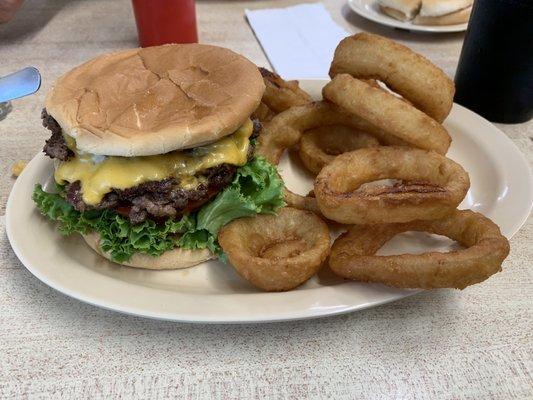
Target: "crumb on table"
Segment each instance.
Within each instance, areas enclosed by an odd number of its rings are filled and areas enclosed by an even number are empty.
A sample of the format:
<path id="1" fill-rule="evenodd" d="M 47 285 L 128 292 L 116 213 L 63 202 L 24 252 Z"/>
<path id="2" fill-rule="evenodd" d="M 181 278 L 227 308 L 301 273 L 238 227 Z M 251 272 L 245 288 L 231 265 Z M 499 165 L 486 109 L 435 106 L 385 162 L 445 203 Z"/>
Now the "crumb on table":
<path id="1" fill-rule="evenodd" d="M 23 160 L 17 160 L 12 166 L 12 174 L 14 177 L 18 177 L 26 166 L 27 165 L 27 161 Z"/>

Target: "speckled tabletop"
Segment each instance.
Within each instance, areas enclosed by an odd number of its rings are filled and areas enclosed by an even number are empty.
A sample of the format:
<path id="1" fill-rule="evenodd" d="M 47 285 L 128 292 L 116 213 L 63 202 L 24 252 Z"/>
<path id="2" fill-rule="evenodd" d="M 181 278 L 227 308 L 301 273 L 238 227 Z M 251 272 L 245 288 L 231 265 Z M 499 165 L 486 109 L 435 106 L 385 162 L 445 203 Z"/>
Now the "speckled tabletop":
<path id="1" fill-rule="evenodd" d="M 232 326 L 192 325 L 155 321 L 113 313 L 72 300 L 42 284 L 23 267 L 10 248 L 0 216 L 0 398 L 141 398 L 300 399 L 304 398 L 353 399 L 533 399 L 533 356 L 532 247 L 533 225 L 529 221 L 511 241 L 512 251 L 501 272 L 483 284 L 460 291 L 427 291 L 398 302 L 352 314 L 302 322 Z M 0 76 L 31 64 L 41 69 L 44 87 L 37 95 L 14 102 L 14 110 L 0 125 L 0 215 L 4 214 L 6 201 L 13 183 L 9 170 L 14 160 L 29 159 L 40 150 L 47 133 L 40 125 L 39 115 L 46 89 L 59 74 L 102 52 L 136 46 L 136 33 L 129 1 L 100 0 L 28 0 L 13 22 L 0 27 Z M 298 1 L 262 1 L 198 0 L 197 7 L 201 41 L 226 46 L 243 53 L 259 65 L 269 65 L 243 16 L 243 9 L 290 5 Z M 402 42 L 428 57 L 453 77 L 464 34 L 424 35 L 392 30 L 361 19 L 351 12 L 343 0 L 327 0 L 326 5 L 336 21 L 351 32 L 366 31 L 382 34 Z M 499 126 L 532 161 L 533 150 L 533 123 Z"/>

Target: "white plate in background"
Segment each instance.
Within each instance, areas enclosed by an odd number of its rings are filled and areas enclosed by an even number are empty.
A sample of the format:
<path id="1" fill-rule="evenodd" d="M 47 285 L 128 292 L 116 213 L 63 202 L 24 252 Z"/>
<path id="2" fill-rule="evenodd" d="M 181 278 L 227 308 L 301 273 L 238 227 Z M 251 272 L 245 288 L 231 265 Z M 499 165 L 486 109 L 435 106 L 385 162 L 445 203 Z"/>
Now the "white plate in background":
<path id="1" fill-rule="evenodd" d="M 237 275 L 231 266 L 213 260 L 189 269 L 170 271 L 155 271 L 124 267 L 107 261 L 92 251 L 78 234 L 66 238 L 57 232 L 53 223 L 38 213 L 31 199 L 31 194 L 36 183 L 44 183 L 51 178 L 53 162 L 40 152 L 28 165 L 17 180 L 9 197 L 6 213 L 6 228 L 11 245 L 20 260 L 32 274 L 51 287 L 71 297 L 110 310 L 147 317 L 187 322 L 226 323 L 264 322 L 302 319 L 332 315 L 368 308 L 409 296 L 417 291 L 388 288 L 382 285 L 343 281 L 324 271 L 296 290 L 280 293 L 264 293 L 258 291 Z M 532 178 L 527 161 L 510 139 L 487 120 L 458 105 L 454 105 L 451 113 L 444 123 L 453 140 L 448 156 L 462 164 L 470 175 L 471 187 L 460 208 L 471 208 L 486 215 L 495 221 L 507 237 L 512 237 L 528 217 L 533 199 Z M 405 233 L 392 239 L 379 253 L 419 252 L 432 248 L 449 248 L 449 241 L 422 234 Z M 312 176 L 300 167 L 298 162 L 286 155 L 280 164 L 282 174 L 289 188 L 304 195 L 312 186 Z M 301 86 L 316 98 L 320 97 L 321 88 L 328 81 L 318 80 L 300 81 Z"/>
<path id="2" fill-rule="evenodd" d="M 468 23 L 464 23 L 452 25 L 415 25 L 408 21 L 404 22 L 393 18 L 380 11 L 377 0 L 348 0 L 348 4 L 353 11 L 359 15 L 367 19 L 383 25 L 418 32 L 444 33 L 449 32 L 459 32 L 466 31 Z"/>

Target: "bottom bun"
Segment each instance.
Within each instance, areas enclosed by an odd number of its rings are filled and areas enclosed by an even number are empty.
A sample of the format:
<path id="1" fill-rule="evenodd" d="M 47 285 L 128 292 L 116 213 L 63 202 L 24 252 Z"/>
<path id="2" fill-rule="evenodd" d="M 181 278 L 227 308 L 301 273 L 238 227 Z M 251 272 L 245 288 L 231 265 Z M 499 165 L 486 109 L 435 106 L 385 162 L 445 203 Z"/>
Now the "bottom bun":
<path id="1" fill-rule="evenodd" d="M 179 269 L 191 267 L 215 257 L 208 249 L 198 249 L 192 250 L 176 248 L 165 252 L 161 256 L 155 257 L 140 253 L 136 253 L 127 261 L 117 263 L 131 267 L 150 269 L 154 270 Z M 100 247 L 100 236 L 95 233 L 82 235 L 87 244 L 96 252 L 105 258 L 111 261 L 111 256 L 108 252 L 103 252 Z"/>
<path id="2" fill-rule="evenodd" d="M 396 9 L 381 5 L 379 6 L 380 10 L 385 14 L 395 19 L 402 21 L 407 21 L 411 19 L 411 18 L 404 13 Z"/>
<path id="3" fill-rule="evenodd" d="M 433 16 L 424 16 L 418 15 L 413 19 L 412 23 L 418 25 L 452 25 L 464 23 L 468 22 L 472 8 L 471 6 L 461 10 L 440 16 L 435 17 Z"/>

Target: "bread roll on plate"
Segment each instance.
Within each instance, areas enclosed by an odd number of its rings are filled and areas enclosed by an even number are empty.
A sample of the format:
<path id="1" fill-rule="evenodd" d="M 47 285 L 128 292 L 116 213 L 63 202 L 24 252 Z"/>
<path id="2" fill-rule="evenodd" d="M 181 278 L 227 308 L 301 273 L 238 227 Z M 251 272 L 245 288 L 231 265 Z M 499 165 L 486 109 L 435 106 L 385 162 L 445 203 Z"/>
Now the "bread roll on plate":
<path id="1" fill-rule="evenodd" d="M 422 0 L 378 0 L 379 5 L 382 12 L 398 20 L 403 21 L 409 21 L 413 19 L 417 14 L 421 6 Z"/>
<path id="2" fill-rule="evenodd" d="M 464 23 L 468 22 L 472 7 L 473 0 L 423 0 L 422 3 L 419 14 L 412 20 L 413 24 L 422 25 L 451 25 Z"/>

